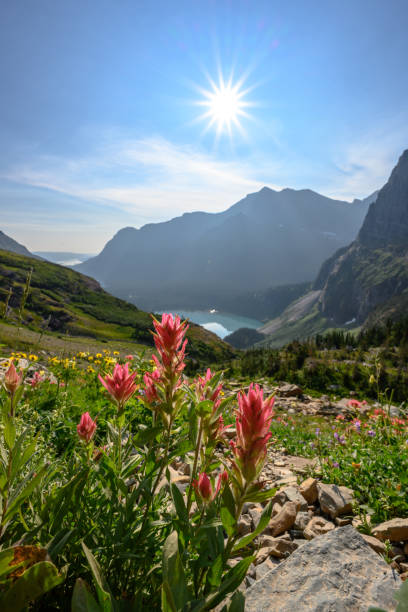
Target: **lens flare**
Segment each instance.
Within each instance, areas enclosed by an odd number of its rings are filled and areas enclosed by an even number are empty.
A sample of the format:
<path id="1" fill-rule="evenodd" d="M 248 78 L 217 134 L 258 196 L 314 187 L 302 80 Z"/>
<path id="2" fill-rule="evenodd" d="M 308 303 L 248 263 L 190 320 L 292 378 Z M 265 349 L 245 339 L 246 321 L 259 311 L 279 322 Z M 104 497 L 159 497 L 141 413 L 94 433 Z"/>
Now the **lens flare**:
<path id="1" fill-rule="evenodd" d="M 205 99 L 197 103 L 207 109 L 199 119 L 208 120 L 207 129 L 214 126 L 218 135 L 226 131 L 231 137 L 233 125 L 242 132 L 241 117 L 250 117 L 244 109 L 251 104 L 243 99 L 248 90 L 242 90 L 242 80 L 233 84 L 232 78 L 226 83 L 221 75 L 218 86 L 210 79 L 211 90 L 200 90 Z"/>

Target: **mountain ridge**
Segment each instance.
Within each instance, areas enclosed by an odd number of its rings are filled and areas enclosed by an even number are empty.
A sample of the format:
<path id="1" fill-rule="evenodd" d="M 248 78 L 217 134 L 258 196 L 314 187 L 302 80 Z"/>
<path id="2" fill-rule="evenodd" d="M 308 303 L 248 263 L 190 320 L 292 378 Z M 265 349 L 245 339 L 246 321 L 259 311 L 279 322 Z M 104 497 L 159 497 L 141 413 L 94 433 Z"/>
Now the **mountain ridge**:
<path id="1" fill-rule="evenodd" d="M 349 202 L 328 198 L 311 190 L 295 190 L 288 188 L 278 191 L 266 187 L 247 196 L 220 213 L 191 212 L 162 223 L 148 224 L 139 229 L 124 227 L 108 242 L 100 254 L 74 267 L 79 271 L 95 277 L 114 294 L 133 301 L 145 309 L 222 307 L 222 302 L 245 292 L 265 290 L 278 285 L 308 282 L 316 275 L 321 264 L 326 257 L 355 238 L 369 204 L 363 201 Z"/>
<path id="2" fill-rule="evenodd" d="M 0 230 L 0 249 L 19 254 L 34 258 L 35 259 L 40 259 L 42 258 L 32 253 L 23 245 L 19 243 L 15 240 Z"/>

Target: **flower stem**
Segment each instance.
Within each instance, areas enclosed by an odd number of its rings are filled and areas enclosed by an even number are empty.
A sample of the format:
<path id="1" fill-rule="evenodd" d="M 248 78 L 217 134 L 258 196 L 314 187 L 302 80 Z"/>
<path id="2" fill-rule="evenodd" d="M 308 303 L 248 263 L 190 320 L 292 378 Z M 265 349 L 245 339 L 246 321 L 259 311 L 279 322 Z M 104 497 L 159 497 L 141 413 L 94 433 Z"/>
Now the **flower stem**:
<path id="1" fill-rule="evenodd" d="M 196 443 L 194 460 L 192 472 L 189 486 L 187 504 L 187 515 L 189 515 L 192 503 L 192 484 L 193 480 L 196 476 L 197 465 L 201 447 L 201 441 L 202 437 L 203 427 L 202 423 L 203 423 L 202 419 L 200 418 L 199 430 L 197 435 L 197 439 Z"/>
<path id="2" fill-rule="evenodd" d="M 3 506 L 1 519 L 0 524 L 0 540 L 4 534 L 5 530 L 4 524 L 3 525 L 7 510 L 8 506 L 9 493 L 10 489 L 11 482 L 10 482 L 12 466 L 13 458 L 13 452 L 10 448 L 8 455 L 7 476 L 7 480 L 5 485 L 6 489 L 3 496 Z"/>

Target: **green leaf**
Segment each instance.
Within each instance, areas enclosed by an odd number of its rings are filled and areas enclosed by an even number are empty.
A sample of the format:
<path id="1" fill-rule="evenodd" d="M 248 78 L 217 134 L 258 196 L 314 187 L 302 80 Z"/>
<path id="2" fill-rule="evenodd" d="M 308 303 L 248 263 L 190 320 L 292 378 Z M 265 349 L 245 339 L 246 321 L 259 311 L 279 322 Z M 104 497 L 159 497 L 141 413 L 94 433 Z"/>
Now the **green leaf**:
<path id="1" fill-rule="evenodd" d="M 197 439 L 198 425 L 198 419 L 193 405 L 193 407 L 189 412 L 189 418 L 188 416 L 189 424 L 189 439 L 192 445 L 195 445 Z"/>
<path id="2" fill-rule="evenodd" d="M 235 517 L 231 514 L 229 510 L 226 506 L 221 506 L 220 513 L 222 524 L 228 536 L 230 536 L 234 534 L 236 527 L 236 521 Z"/>
<path id="3" fill-rule="evenodd" d="M 101 608 L 96 601 L 90 591 L 85 581 L 78 577 L 75 584 L 71 605 L 71 612 L 101 612 Z"/>
<path id="4" fill-rule="evenodd" d="M 182 610 L 189 598 L 189 592 L 179 552 L 178 547 L 178 534 L 174 530 L 166 539 L 163 549 L 163 579 L 162 598 L 164 595 L 170 606 L 176 605 L 176 610 Z M 173 609 L 172 607 L 168 609 Z"/>
<path id="5" fill-rule="evenodd" d="M 28 604 L 63 582 L 65 578 L 65 574 L 59 574 L 55 565 L 47 561 L 42 561 L 32 566 L 23 573 L 12 585 L 6 592 L 1 594 L 0 599 L 0 609 L 4 612 L 19 612 L 25 608 Z"/>
<path id="6" fill-rule="evenodd" d="M 247 502 L 262 503 L 272 498 L 275 494 L 277 490 L 276 488 L 271 488 L 273 489 L 254 491 L 256 492 L 250 492 L 243 498 Z"/>
<path id="7" fill-rule="evenodd" d="M 177 612 L 177 609 L 169 583 L 165 580 L 162 585 L 161 598 L 161 608 L 162 612 Z"/>
<path id="8" fill-rule="evenodd" d="M 105 580 L 102 574 L 98 563 L 92 553 L 87 547 L 83 541 L 82 546 L 96 584 L 96 589 L 99 603 L 103 612 L 111 612 L 114 608 L 114 601 L 108 585 Z"/>
<path id="9" fill-rule="evenodd" d="M 74 532 L 73 529 L 64 528 L 59 531 L 49 543 L 46 548 L 50 557 L 54 561 L 57 555 L 59 554 Z"/>
<path id="10" fill-rule="evenodd" d="M 244 594 L 240 591 L 236 591 L 233 596 L 232 595 L 231 601 L 227 609 L 227 612 L 244 612 L 245 608 L 245 598 Z"/>
<path id="11" fill-rule="evenodd" d="M 227 482 L 224 487 L 223 493 L 222 494 L 222 498 L 223 502 L 228 509 L 230 513 L 234 516 L 236 515 L 236 506 L 234 497 L 231 490 L 229 482 Z"/>
<path id="12" fill-rule="evenodd" d="M 8 397 L 6 401 L 2 403 L 1 407 L 3 415 L 3 418 L 7 418 L 11 411 L 11 401 Z"/>
<path id="13" fill-rule="evenodd" d="M 26 437 L 27 431 L 21 434 L 15 444 L 13 452 L 13 461 L 12 465 L 11 478 L 13 479 L 15 476 L 24 466 L 34 454 L 36 449 L 36 440 L 33 441 L 25 446 L 23 450 L 22 446 L 24 441 Z"/>
<path id="14" fill-rule="evenodd" d="M 24 385 L 20 385 L 16 391 L 14 395 L 14 407 L 16 407 L 22 396 L 24 392 Z"/>
<path id="15" fill-rule="evenodd" d="M 255 558 L 253 555 L 242 560 L 227 573 L 222 583 L 217 591 L 207 596 L 203 603 L 198 604 L 197 606 L 193 608 L 192 612 L 201 612 L 205 610 L 209 610 L 215 608 L 220 603 L 221 603 L 226 596 L 237 589 L 246 575 L 248 568 Z"/>
<path id="16" fill-rule="evenodd" d="M 220 520 L 216 517 L 215 517 L 205 521 L 200 527 L 200 529 L 208 529 L 222 526 L 222 521 Z"/>
<path id="17" fill-rule="evenodd" d="M 210 400 L 205 400 L 200 402 L 196 405 L 196 406 L 195 410 L 197 415 L 202 418 L 212 413 L 214 403 Z"/>
<path id="18" fill-rule="evenodd" d="M 10 503 L 8 507 L 7 511 L 3 519 L 2 524 L 4 524 L 10 520 L 14 514 L 18 512 L 19 508 L 22 504 L 27 498 L 41 482 L 44 476 L 48 466 L 43 466 L 39 471 L 34 478 L 32 478 L 16 496 L 10 498 Z"/>
<path id="19" fill-rule="evenodd" d="M 58 529 L 64 517 L 71 509 L 77 506 L 79 496 L 81 495 L 88 476 L 88 467 L 79 472 L 67 483 L 64 486 L 55 488 L 49 496 L 41 512 L 41 517 L 44 523 L 48 521 L 51 532 L 56 524 Z"/>
<path id="20" fill-rule="evenodd" d="M 257 527 L 253 532 L 242 538 L 237 542 L 233 548 L 234 552 L 239 549 L 246 546 L 260 533 L 264 530 L 269 523 L 272 511 L 272 503 L 270 502 L 265 508 L 262 513 L 259 523 Z"/>
<path id="21" fill-rule="evenodd" d="M 398 605 L 396 609 L 396 612 L 408 612 L 408 581 L 404 581 L 402 585 L 395 595 L 394 593 L 394 599 L 398 600 Z"/>
<path id="22" fill-rule="evenodd" d="M 9 549 L 2 550 L 0 553 L 0 580 L 2 576 L 7 575 L 11 572 L 9 563 L 13 560 L 14 556 L 14 549 L 12 548 L 7 548 Z M 13 569 L 15 569 L 14 566 Z"/>
<path id="23" fill-rule="evenodd" d="M 150 441 L 155 439 L 157 435 L 164 429 L 160 426 L 155 427 L 151 427 L 142 430 L 137 433 L 132 439 L 133 445 L 137 447 L 142 447 L 147 445 Z"/>
<path id="24" fill-rule="evenodd" d="M 10 450 L 13 448 L 15 440 L 16 432 L 14 424 L 13 419 L 7 416 L 6 416 L 4 420 L 4 439 L 7 446 Z"/>
<path id="25" fill-rule="evenodd" d="M 222 578 L 223 566 L 223 556 L 224 555 L 220 554 L 211 565 L 207 576 L 207 580 L 208 584 L 212 587 L 219 587 Z"/>
<path id="26" fill-rule="evenodd" d="M 171 493 L 173 501 L 177 514 L 178 518 L 184 523 L 188 523 L 188 515 L 183 496 L 178 488 L 174 482 L 171 486 Z"/>

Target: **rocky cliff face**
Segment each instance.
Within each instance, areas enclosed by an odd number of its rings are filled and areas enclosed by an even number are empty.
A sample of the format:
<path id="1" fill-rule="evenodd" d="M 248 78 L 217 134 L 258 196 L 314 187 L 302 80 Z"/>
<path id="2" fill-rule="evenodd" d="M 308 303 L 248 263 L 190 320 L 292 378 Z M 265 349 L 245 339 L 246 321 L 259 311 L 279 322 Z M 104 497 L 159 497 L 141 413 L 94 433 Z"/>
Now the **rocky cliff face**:
<path id="1" fill-rule="evenodd" d="M 357 241 L 362 244 L 371 248 L 376 248 L 390 244 L 395 245 L 399 244 L 407 246 L 408 242 L 408 148 L 401 156 L 387 183 L 380 191 L 376 200 L 371 205 L 358 236 Z"/>
<path id="2" fill-rule="evenodd" d="M 340 249 L 337 253 L 324 263 L 313 288 L 322 290 L 319 300 L 319 311 L 336 324 L 362 324 L 372 310 L 401 295 L 408 290 L 408 149 L 401 156 L 386 185 L 381 189 L 375 202 L 372 203 L 356 240 L 347 248 Z"/>

